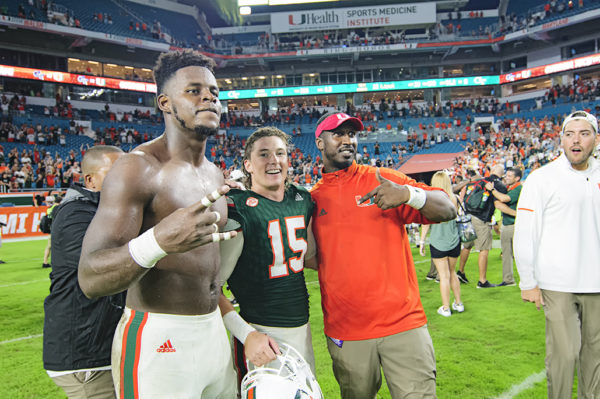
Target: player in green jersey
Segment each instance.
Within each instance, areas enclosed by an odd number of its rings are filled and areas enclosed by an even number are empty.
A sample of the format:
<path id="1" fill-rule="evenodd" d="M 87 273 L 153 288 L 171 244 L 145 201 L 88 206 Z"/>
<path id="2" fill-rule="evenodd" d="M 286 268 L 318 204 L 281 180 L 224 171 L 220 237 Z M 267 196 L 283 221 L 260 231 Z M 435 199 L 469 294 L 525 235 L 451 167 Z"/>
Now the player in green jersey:
<path id="1" fill-rule="evenodd" d="M 299 351 L 314 371 L 314 357 L 310 330 L 308 297 L 303 270 L 309 259 L 312 267 L 316 265 L 314 240 L 310 231 L 310 220 L 313 210 L 313 204 L 310 194 L 304 189 L 288 182 L 288 135 L 272 126 L 257 129 L 247 140 L 244 158 L 245 185 L 248 190 L 232 189 L 228 194 L 228 218 L 240 224 L 238 235 L 229 245 L 222 247 L 222 282 L 227 281 L 240 306 L 240 314 L 236 313 L 230 302 L 222 295 L 220 305 L 226 327 L 234 336 L 234 354 L 240 378 L 246 373 L 246 358 L 258 366 L 263 365 L 274 359 L 279 350 L 277 343 L 287 343 Z"/>

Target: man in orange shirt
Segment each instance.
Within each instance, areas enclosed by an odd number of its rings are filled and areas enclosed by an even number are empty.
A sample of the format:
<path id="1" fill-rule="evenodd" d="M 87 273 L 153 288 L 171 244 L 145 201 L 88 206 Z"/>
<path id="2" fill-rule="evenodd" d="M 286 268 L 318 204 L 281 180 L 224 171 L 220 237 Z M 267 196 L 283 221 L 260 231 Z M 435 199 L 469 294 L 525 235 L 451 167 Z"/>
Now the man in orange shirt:
<path id="1" fill-rule="evenodd" d="M 361 121 L 343 113 L 328 113 L 317 122 L 316 144 L 323 156 L 323 178 L 313 187 L 312 195 L 316 205 L 313 217 L 313 229 L 318 249 L 318 267 L 328 348 L 333 361 L 333 370 L 340 387 L 342 398 L 374 398 L 381 385 L 381 367 L 384 372 L 392 397 L 434 397 L 436 372 L 434 350 L 426 325 L 427 321 L 420 299 L 416 275 L 405 224 L 442 222 L 453 219 L 457 214 L 446 193 L 415 181 L 398 171 L 355 164 L 357 144 L 355 132 L 363 130 Z"/>

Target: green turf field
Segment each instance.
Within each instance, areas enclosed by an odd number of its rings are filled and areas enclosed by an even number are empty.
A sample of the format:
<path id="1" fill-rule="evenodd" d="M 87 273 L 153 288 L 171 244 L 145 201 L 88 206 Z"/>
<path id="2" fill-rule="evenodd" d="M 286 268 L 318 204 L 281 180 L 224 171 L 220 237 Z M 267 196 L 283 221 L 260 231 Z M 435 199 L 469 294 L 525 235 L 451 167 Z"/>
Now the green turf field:
<path id="1" fill-rule="evenodd" d="M 544 367 L 544 313 L 536 310 L 533 304 L 525 304 L 521 301 L 518 287 L 504 287 L 489 289 L 476 289 L 476 253 L 472 254 L 466 269 L 470 284 L 461 286 L 466 311 L 446 319 L 435 313 L 441 303 L 438 283 L 424 280 L 429 267 L 429 258 L 421 258 L 413 248 L 423 304 L 429 320 L 429 328 L 436 352 L 438 376 L 437 387 L 438 398 L 510 398 L 529 399 L 546 397 L 546 381 L 543 373 Z M 49 269 L 41 269 L 45 240 L 27 242 L 5 243 L 0 250 L 0 258 L 8 263 L 0 265 L 0 318 L 2 327 L 0 331 L 0 371 L 4 384 L 0 389 L 0 398 L 65 398 L 64 394 L 54 384 L 42 369 L 42 349 L 43 301 L 49 290 Z M 322 330 L 323 325 L 317 274 L 309 269 L 306 274 L 310 296 L 312 329 L 317 367 L 317 377 L 326 398 L 339 398 L 338 388 L 331 370 L 331 364 Z M 495 249 L 490 252 L 488 279 L 493 283 L 501 282 L 501 264 L 499 250 Z M 378 398 L 391 398 L 384 383 Z"/>

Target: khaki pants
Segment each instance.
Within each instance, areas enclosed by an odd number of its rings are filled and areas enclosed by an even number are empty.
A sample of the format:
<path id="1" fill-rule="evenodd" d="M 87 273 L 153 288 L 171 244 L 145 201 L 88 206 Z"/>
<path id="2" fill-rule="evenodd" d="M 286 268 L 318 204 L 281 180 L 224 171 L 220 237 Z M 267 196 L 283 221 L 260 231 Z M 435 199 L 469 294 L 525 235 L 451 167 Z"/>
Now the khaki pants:
<path id="1" fill-rule="evenodd" d="M 436 398 L 436 370 L 434 350 L 427 326 L 418 328 L 381 338 L 356 341 L 344 341 L 341 349 L 327 337 L 328 349 L 333 362 L 333 371 L 340 388 L 342 399 L 368 399 L 375 398 L 382 382 L 381 367 L 385 375 L 389 390 L 393 399 L 406 398 Z"/>
<path id="2" fill-rule="evenodd" d="M 100 371 L 78 372 L 51 378 L 58 386 L 62 388 L 69 399 L 112 399 L 116 398 L 111 371 L 112 370 L 98 370 Z"/>
<path id="3" fill-rule="evenodd" d="M 491 250 L 493 238 L 492 233 L 492 227 L 487 223 L 476 217 L 472 215 L 472 223 L 475 231 L 477 235 L 477 239 L 473 241 L 469 242 L 463 243 L 463 247 L 467 249 L 475 248 L 475 250 L 482 251 L 487 251 Z"/>
<path id="4" fill-rule="evenodd" d="M 574 372 L 577 368 L 578 382 L 578 399 L 600 398 L 600 294 L 579 294 L 542 290 L 543 297 L 545 304 L 544 309 L 546 321 L 546 357 L 545 361 L 548 381 L 548 398 L 553 399 L 571 398 Z"/>
<path id="5" fill-rule="evenodd" d="M 514 225 L 503 225 L 501 231 L 501 247 L 502 255 L 503 277 L 503 282 L 508 283 L 514 283 L 513 266 L 513 247 Z"/>

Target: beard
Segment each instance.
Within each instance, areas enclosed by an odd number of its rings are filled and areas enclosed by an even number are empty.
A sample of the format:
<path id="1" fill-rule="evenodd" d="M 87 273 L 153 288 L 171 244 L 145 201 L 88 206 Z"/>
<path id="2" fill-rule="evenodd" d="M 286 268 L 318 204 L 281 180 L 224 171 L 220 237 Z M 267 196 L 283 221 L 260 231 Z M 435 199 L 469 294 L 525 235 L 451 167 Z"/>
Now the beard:
<path id="1" fill-rule="evenodd" d="M 326 148 L 323 152 L 323 158 L 327 158 L 330 164 L 335 170 L 342 170 L 347 168 L 352 165 L 352 164 L 356 159 L 356 148 L 352 157 L 347 158 L 341 155 L 338 148 Z"/>
<path id="2" fill-rule="evenodd" d="M 572 152 L 563 150 L 564 153 L 568 160 L 573 166 L 580 165 L 586 166 L 588 162 L 589 158 L 591 158 L 593 154 L 595 148 L 593 147 L 586 151 L 582 149 L 581 153 L 582 155 L 581 159 L 579 161 L 574 157 Z"/>
<path id="3" fill-rule="evenodd" d="M 175 106 L 173 106 L 173 113 L 175 118 L 180 124 L 183 128 L 189 130 L 193 130 L 195 133 L 201 140 L 206 139 L 211 136 L 215 136 L 218 132 L 219 128 L 211 128 L 204 126 L 199 126 L 189 127 L 182 118 L 179 117 L 178 112 Z"/>
<path id="4" fill-rule="evenodd" d="M 197 136 L 198 136 L 202 139 L 206 139 L 211 136 L 215 136 L 218 132 L 218 128 L 211 128 L 204 126 L 197 126 L 193 128 L 195 129 L 194 130 Z"/>

